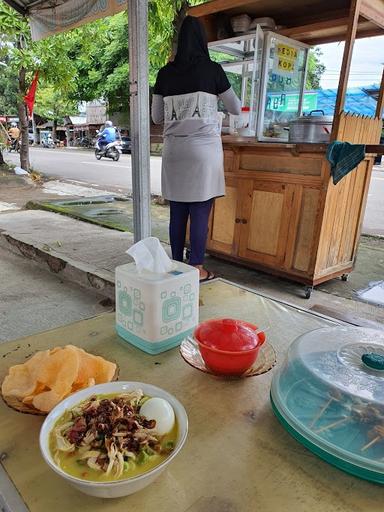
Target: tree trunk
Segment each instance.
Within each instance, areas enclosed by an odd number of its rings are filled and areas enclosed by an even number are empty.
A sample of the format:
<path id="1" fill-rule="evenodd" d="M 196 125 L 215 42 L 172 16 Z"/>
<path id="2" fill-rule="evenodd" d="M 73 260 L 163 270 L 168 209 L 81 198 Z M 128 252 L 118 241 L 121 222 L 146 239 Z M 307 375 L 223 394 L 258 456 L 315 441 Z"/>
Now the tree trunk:
<path id="1" fill-rule="evenodd" d="M 4 164 L 5 164 L 5 162 L 3 158 L 2 150 L 0 148 L 0 166 Z"/>
<path id="2" fill-rule="evenodd" d="M 18 103 L 18 114 L 19 118 L 21 135 L 20 154 L 20 164 L 21 168 L 29 172 L 29 144 L 28 131 L 29 123 L 26 106 L 24 102 L 24 97 L 26 93 L 26 88 L 25 77 L 26 73 L 25 68 L 21 67 L 19 71 L 19 95 L 20 95 Z"/>

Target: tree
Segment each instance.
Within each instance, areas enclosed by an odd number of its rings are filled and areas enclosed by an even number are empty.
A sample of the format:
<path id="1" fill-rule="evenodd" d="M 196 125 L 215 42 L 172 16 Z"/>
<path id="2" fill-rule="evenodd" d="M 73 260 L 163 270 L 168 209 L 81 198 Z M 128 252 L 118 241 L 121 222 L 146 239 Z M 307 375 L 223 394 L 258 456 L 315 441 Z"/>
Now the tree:
<path id="1" fill-rule="evenodd" d="M 21 140 L 20 159 L 21 167 L 27 170 L 29 169 L 28 146 L 28 118 L 23 98 L 26 92 L 26 60 L 23 55 L 25 42 L 24 34 L 29 30 L 26 21 L 13 10 L 2 2 L 0 3 L 0 28 L 2 35 L 0 50 L 0 55 L 6 57 L 10 67 L 18 77 L 17 109 L 20 123 L 21 133 Z"/>
<path id="2" fill-rule="evenodd" d="M 128 36 L 128 19 L 126 11 L 112 17 L 94 22 L 73 31 L 72 48 L 69 54 L 73 56 L 76 67 L 77 87 L 72 93 L 72 97 L 78 101 L 88 101 L 102 98 L 106 100 L 110 112 L 121 111 L 127 111 L 129 107 L 129 59 Z M 149 83 L 153 86 L 159 69 L 167 62 L 172 52 L 172 46 L 177 38 L 177 32 L 182 20 L 186 13 L 188 5 L 187 0 L 152 0 L 149 4 L 148 48 L 149 62 Z M 201 3 L 205 0 L 192 0 L 189 4 L 194 5 Z"/>
<path id="3" fill-rule="evenodd" d="M 319 89 L 321 88 L 320 85 L 321 78 L 326 68 L 320 59 L 322 55 L 322 51 L 317 47 L 313 48 L 309 52 L 308 64 L 307 69 L 306 90 Z"/>
<path id="4" fill-rule="evenodd" d="M 14 74 L 5 59 L 3 62 L 5 65 L 0 67 L 0 115 L 17 115 L 17 105 L 18 91 L 17 84 L 14 78 Z"/>
<path id="5" fill-rule="evenodd" d="M 29 26 L 26 19 L 0 0 L 0 56 L 1 60 L 5 59 L 8 64 L 10 75 L 17 79 L 17 93 L 16 100 L 21 132 L 20 166 L 24 169 L 29 171 L 29 152 L 28 129 L 29 120 L 24 101 L 24 97 L 31 82 L 35 71 L 39 70 L 41 79 L 44 79 L 56 89 L 65 94 L 75 88 L 75 67 L 67 52 L 68 39 L 62 34 L 37 42 L 32 42 Z"/>
<path id="6" fill-rule="evenodd" d="M 53 127 L 52 134 L 53 140 L 56 140 L 56 133 L 57 125 L 64 123 L 64 117 L 68 115 L 76 114 L 78 110 L 76 101 L 70 99 L 60 91 L 56 90 L 53 86 L 47 85 L 49 86 L 40 86 L 36 95 L 35 112 L 45 118 L 53 121 Z"/>

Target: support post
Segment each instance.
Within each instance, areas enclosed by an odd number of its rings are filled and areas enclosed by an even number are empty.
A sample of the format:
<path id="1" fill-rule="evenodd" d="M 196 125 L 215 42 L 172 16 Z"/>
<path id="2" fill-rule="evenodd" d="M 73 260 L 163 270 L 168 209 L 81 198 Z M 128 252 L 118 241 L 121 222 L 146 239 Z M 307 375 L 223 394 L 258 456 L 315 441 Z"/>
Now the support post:
<path id="1" fill-rule="evenodd" d="M 331 140 L 335 140 L 337 137 L 339 127 L 340 115 L 344 108 L 347 88 L 352 58 L 354 43 L 356 38 L 360 9 L 362 0 L 352 0 L 350 7 L 348 27 L 345 42 L 340 78 L 336 100 L 335 113 Z"/>
<path id="2" fill-rule="evenodd" d="M 376 108 L 375 117 L 381 119 L 383 114 L 384 102 L 384 69 L 383 69 L 381 81 L 381 85 L 380 86 L 378 99 Z"/>
<path id="3" fill-rule="evenodd" d="M 151 199 L 150 190 L 150 138 L 149 121 L 150 117 L 149 104 L 148 59 L 148 0 L 128 0 L 129 57 L 130 91 L 130 121 L 132 145 L 132 173 L 133 207 L 134 242 L 151 235 L 150 203 Z"/>

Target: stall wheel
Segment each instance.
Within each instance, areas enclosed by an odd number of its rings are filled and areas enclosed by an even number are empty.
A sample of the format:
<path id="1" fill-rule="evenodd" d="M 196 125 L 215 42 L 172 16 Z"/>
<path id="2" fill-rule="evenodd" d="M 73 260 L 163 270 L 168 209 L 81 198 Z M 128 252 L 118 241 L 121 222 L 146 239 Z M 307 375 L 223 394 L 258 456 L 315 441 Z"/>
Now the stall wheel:
<path id="1" fill-rule="evenodd" d="M 346 282 L 348 280 L 349 276 L 349 274 L 342 274 L 341 276 L 341 280 Z"/>
<path id="2" fill-rule="evenodd" d="M 313 287 L 307 286 L 304 290 L 304 294 L 306 299 L 310 299 L 313 289 Z"/>

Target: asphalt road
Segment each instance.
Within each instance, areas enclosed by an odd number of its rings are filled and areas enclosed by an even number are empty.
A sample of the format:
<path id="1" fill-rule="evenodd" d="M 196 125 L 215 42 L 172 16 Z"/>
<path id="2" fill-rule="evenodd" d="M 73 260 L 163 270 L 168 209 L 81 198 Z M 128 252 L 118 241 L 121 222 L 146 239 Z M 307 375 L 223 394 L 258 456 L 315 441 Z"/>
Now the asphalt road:
<path id="1" fill-rule="evenodd" d="M 93 151 L 89 151 L 80 149 L 58 149 L 30 148 L 30 156 L 31 166 L 36 170 L 48 176 L 69 180 L 79 183 L 100 187 L 109 190 L 127 193 L 132 191 L 132 180 L 131 155 L 123 154 L 118 162 L 103 158 L 99 161 L 96 160 Z M 161 157 L 151 157 L 151 190 L 153 194 L 160 195 L 161 191 Z M 13 153 L 5 153 L 5 160 L 14 164 L 19 165 L 19 156 Z"/>
<path id="2" fill-rule="evenodd" d="M 102 188 L 115 192 L 117 191 L 125 193 L 132 192 L 131 155 L 122 155 L 119 163 L 108 159 L 96 160 L 92 151 L 69 149 L 57 149 L 31 148 L 30 156 L 32 167 L 48 176 Z M 373 171 L 371 183 L 368 196 L 366 212 L 363 224 L 363 233 L 384 236 L 384 164 Z M 161 157 L 151 157 L 151 190 L 153 194 L 161 195 Z M 4 155 L 7 160 L 17 165 L 19 164 L 18 156 L 12 153 Z"/>
<path id="3" fill-rule="evenodd" d="M 384 165 L 376 167 L 372 174 L 371 182 L 368 194 L 366 211 L 362 230 L 363 233 L 373 235 L 384 236 Z"/>

